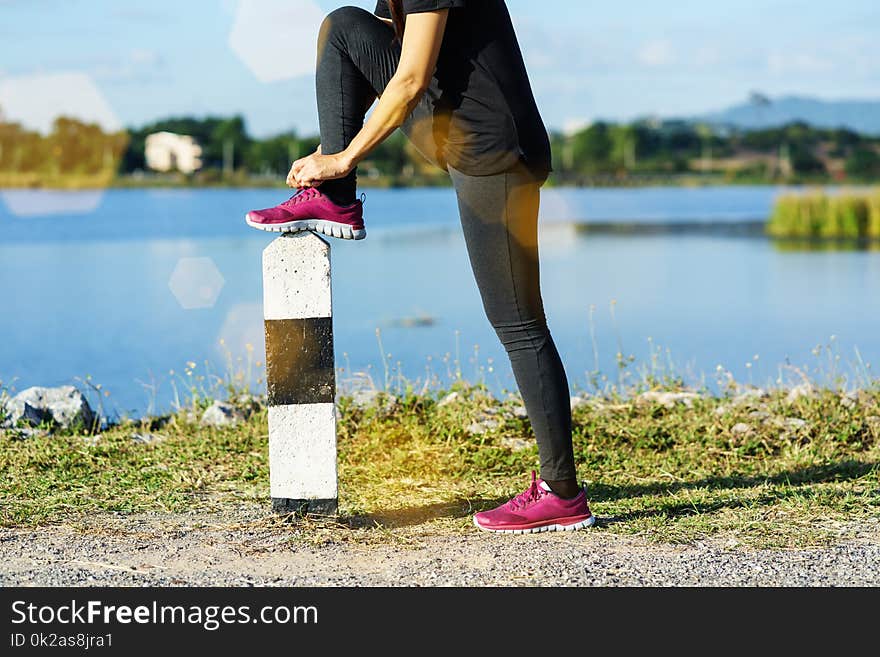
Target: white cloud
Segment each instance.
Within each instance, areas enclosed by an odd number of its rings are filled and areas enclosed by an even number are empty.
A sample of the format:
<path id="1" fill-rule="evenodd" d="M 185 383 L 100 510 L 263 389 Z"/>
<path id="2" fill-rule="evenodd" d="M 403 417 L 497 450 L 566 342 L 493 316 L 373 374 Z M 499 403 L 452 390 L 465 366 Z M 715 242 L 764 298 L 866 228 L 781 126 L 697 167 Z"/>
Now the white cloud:
<path id="1" fill-rule="evenodd" d="M 767 62 L 768 71 L 775 75 L 806 74 L 816 74 L 827 73 L 833 70 L 834 66 L 831 61 L 812 53 L 796 52 L 772 52 L 768 55 Z"/>
<path id="2" fill-rule="evenodd" d="M 652 40 L 644 44 L 637 52 L 637 60 L 644 65 L 651 67 L 664 67 L 675 63 L 676 59 L 676 55 L 673 46 L 669 41 L 663 40 Z"/>
<path id="3" fill-rule="evenodd" d="M 130 61 L 135 64 L 151 66 L 156 65 L 161 62 L 161 57 L 158 52 L 148 49 L 134 49 L 130 51 L 129 56 Z"/>
<path id="4" fill-rule="evenodd" d="M 143 81 L 148 79 L 162 67 L 163 61 L 162 56 L 159 52 L 149 49 L 133 49 L 124 56 L 114 58 L 104 57 L 82 62 L 82 68 L 89 71 L 94 78 L 98 80 L 112 82 L 120 82 Z"/>
<path id="5" fill-rule="evenodd" d="M 698 47 L 691 60 L 696 68 L 713 68 L 719 65 L 723 60 L 721 53 L 718 48 L 714 46 L 707 45 Z"/>
<path id="6" fill-rule="evenodd" d="M 66 73 L 40 74 L 0 79 L 0 106 L 6 120 L 20 123 L 30 129 L 45 133 L 50 132 L 53 121 L 61 115 L 87 122 L 96 123 L 108 131 L 121 130 L 122 124 L 91 78 L 84 73 L 70 72 Z"/>
<path id="7" fill-rule="evenodd" d="M 232 29 L 229 36 L 229 46 L 233 51 L 260 81 L 265 83 L 286 80 L 314 72 L 315 68 L 317 37 L 325 12 L 311 0 L 247 0 L 238 3 Z"/>

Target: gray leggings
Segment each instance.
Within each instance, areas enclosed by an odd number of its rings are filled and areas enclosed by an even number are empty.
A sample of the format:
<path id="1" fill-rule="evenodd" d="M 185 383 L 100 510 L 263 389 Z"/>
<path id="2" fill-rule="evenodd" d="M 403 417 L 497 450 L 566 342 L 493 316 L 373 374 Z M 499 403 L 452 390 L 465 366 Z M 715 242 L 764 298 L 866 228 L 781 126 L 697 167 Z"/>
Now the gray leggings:
<path id="1" fill-rule="evenodd" d="M 568 383 L 563 366 L 547 325 L 540 292 L 537 229 L 541 183 L 521 164 L 495 175 L 471 176 L 448 167 L 458 200 L 461 221 L 469 257 L 487 316 L 507 352 L 538 443 L 542 477 L 551 481 L 575 479 Z M 321 27 L 317 65 L 317 93 L 322 152 L 330 154 L 342 151 L 362 127 L 366 111 L 392 78 L 401 55 L 392 28 L 369 12 L 351 6 L 332 11 Z M 430 131 L 420 129 L 430 124 L 432 101 L 440 92 L 435 79 L 422 101 L 401 128 L 425 157 L 439 165 Z M 340 204 L 355 200 L 356 172 L 346 178 L 323 182 L 321 189 Z"/>

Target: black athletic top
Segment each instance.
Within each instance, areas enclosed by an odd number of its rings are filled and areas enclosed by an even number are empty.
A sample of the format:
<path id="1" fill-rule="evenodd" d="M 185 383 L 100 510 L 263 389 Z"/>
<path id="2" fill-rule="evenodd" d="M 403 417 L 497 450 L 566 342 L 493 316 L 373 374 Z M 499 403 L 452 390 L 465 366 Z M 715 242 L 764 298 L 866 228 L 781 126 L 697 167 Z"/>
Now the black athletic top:
<path id="1" fill-rule="evenodd" d="M 434 101 L 434 136 L 439 157 L 467 175 L 492 175 L 510 168 L 522 157 L 530 171 L 538 178 L 545 179 L 551 170 L 550 144 L 547 131 L 538 110 L 505 0 L 402 0 L 404 14 L 450 9 L 445 34 L 439 55 L 435 77 L 439 88 L 439 99 Z M 379 0 L 374 14 L 382 18 L 391 18 L 387 0 Z"/>

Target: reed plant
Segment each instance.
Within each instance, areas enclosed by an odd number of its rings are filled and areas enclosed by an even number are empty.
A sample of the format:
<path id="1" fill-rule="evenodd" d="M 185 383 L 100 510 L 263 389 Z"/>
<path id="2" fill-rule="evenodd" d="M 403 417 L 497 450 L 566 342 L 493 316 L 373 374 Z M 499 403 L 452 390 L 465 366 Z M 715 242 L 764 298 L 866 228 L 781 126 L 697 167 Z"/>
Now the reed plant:
<path id="1" fill-rule="evenodd" d="M 855 239 L 860 240 L 880 238 L 880 189 L 864 192 L 849 191 L 833 194 L 818 191 L 807 194 L 787 194 L 778 197 L 766 228 L 768 235 L 781 238 Z"/>
<path id="2" fill-rule="evenodd" d="M 868 207 L 867 232 L 870 238 L 880 239 L 880 190 L 876 190 L 869 198 Z"/>

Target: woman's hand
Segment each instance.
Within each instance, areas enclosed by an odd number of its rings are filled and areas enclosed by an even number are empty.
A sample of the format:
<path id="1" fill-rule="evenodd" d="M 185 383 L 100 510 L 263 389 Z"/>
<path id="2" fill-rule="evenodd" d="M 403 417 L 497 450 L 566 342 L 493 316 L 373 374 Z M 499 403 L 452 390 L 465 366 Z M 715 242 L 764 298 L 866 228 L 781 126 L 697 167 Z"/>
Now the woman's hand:
<path id="1" fill-rule="evenodd" d="M 287 183 L 292 186 L 315 186 L 323 180 L 344 177 L 410 116 L 428 88 L 436 67 L 445 32 L 449 9 L 412 13 L 407 18 L 401 48 L 401 55 L 396 71 L 386 86 L 366 122 L 341 154 L 333 156 L 323 156 L 318 152 L 293 164 Z"/>
<path id="2" fill-rule="evenodd" d="M 320 185 L 321 181 L 345 177 L 353 168 L 344 153 L 329 155 L 322 155 L 320 145 L 315 153 L 295 161 L 292 165 L 286 181 L 289 187 L 311 187 Z"/>

